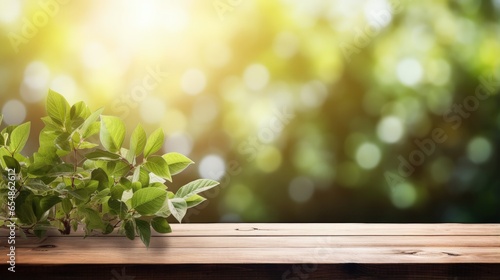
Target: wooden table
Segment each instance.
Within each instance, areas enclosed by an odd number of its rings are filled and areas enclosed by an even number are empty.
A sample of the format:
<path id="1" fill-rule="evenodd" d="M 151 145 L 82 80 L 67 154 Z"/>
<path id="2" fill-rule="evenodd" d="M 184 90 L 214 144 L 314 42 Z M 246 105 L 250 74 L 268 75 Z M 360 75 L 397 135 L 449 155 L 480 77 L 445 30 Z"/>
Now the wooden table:
<path id="1" fill-rule="evenodd" d="M 30 279 L 10 277 L 32 276 L 38 279 L 87 279 L 294 279 L 500 279 L 500 224 L 174 224 L 172 234 L 152 236 L 150 248 L 146 249 L 139 239 L 132 241 L 120 236 L 99 236 L 83 238 L 79 236 L 50 236 L 42 240 L 16 238 L 16 274 L 8 272 L 5 263 L 7 251 L 5 231 L 0 239 L 2 260 L 0 279 Z"/>

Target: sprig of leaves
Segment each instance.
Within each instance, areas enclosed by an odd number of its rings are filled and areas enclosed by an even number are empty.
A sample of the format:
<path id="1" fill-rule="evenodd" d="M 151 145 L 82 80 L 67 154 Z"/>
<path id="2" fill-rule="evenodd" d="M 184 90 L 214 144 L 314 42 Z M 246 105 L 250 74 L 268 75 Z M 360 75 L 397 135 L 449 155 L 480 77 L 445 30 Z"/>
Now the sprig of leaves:
<path id="1" fill-rule="evenodd" d="M 0 133 L 0 163 L 3 179 L 7 178 L 7 168 L 16 169 L 15 183 L 16 223 L 21 230 L 43 236 L 49 228 L 57 228 L 66 235 L 82 226 L 87 234 L 96 231 L 108 234 L 116 230 L 133 240 L 137 234 L 145 245 L 149 246 L 151 235 L 151 228 L 160 233 L 170 233 L 171 229 L 167 219 L 171 215 L 180 222 L 186 214 L 187 209 L 197 205 L 206 199 L 198 194 L 219 185 L 214 180 L 199 179 L 182 186 L 176 193 L 170 192 L 164 182 L 172 182 L 172 176 L 181 172 L 194 162 L 184 155 L 174 152 L 161 155 L 156 154 L 162 147 L 165 136 L 161 129 L 154 130 L 148 137 L 143 127 L 139 124 L 130 135 L 128 150 L 124 145 L 126 134 L 125 125 L 122 120 L 114 116 L 102 115 L 103 108 L 92 112 L 84 102 L 79 102 L 71 106 L 63 96 L 53 91 L 49 91 L 46 103 L 47 116 L 42 118 L 45 127 L 40 132 L 38 150 L 26 158 L 22 152 L 29 138 L 30 130 L 30 122 L 15 126 L 7 126 Z M 7 180 L 1 180 L 0 185 L 0 195 L 4 200 L 9 196 Z M 8 216 L 7 203 L 0 207 L 0 224 L 4 223 Z"/>

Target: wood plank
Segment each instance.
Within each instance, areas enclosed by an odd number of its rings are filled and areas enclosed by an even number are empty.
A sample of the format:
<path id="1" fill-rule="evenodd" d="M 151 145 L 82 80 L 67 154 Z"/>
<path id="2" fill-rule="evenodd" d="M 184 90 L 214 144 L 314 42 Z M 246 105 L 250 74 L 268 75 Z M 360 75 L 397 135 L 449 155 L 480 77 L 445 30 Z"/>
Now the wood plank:
<path id="1" fill-rule="evenodd" d="M 43 251 L 21 248 L 16 251 L 16 262 L 21 266 L 25 264 L 77 264 L 81 263 L 90 264 L 215 264 L 261 264 L 284 263 L 305 263 L 328 264 L 353 263 L 383 264 L 398 263 L 496 263 L 500 263 L 500 248 L 472 247 L 401 247 L 395 248 L 381 247 L 325 248 L 205 248 L 115 248 L 111 250 L 107 248 L 98 248 L 94 247 L 69 249 L 56 247 Z"/>
<path id="2" fill-rule="evenodd" d="M 61 236 L 56 232 L 42 240 L 35 238 L 16 238 L 16 279 L 30 279 L 44 275 L 52 279 L 67 279 L 69 274 L 74 279 L 128 279 L 121 276 L 123 269 L 127 268 L 127 275 L 136 279 L 324 279 L 497 279 L 500 272 L 500 225 L 495 224 L 192 224 L 173 224 L 174 233 L 165 235 L 158 234 L 152 238 L 150 248 L 146 249 L 139 239 L 132 241 L 117 235 L 88 237 L 84 240 L 81 235 Z M 7 265 L 0 264 L 0 279 L 10 279 L 13 275 L 7 272 Z M 0 256 L 8 253 L 4 236 L 0 241 Z"/>
<path id="3" fill-rule="evenodd" d="M 368 235 L 377 236 L 381 235 L 394 236 L 424 236 L 428 235 L 455 236 L 463 235 L 474 236 L 483 236 L 487 235 L 496 236 L 500 235 L 500 224 L 456 224 L 450 223 L 446 224 L 374 224 L 352 223 L 343 224 L 331 223 L 322 224 L 314 223 L 299 224 L 287 223 L 194 223 L 190 224 L 171 224 L 173 232 L 168 235 L 173 236 L 294 236 L 298 235 L 309 236 L 322 236 L 326 235 L 339 236 L 344 235 L 351 236 Z M 3 228 L 0 232 L 0 237 L 7 236 L 8 232 Z M 60 236 L 59 232 L 55 230 L 50 232 L 49 236 Z M 83 236 L 83 232 L 71 234 L 74 236 L 78 235 Z M 153 235 L 163 235 L 155 233 Z"/>
<path id="4" fill-rule="evenodd" d="M 288 236 L 293 235 L 404 235 L 408 236 L 427 235 L 500 235 L 500 224 L 387 224 L 339 223 L 319 224 L 315 223 L 297 224 L 286 223 L 272 224 L 237 224 L 172 224 L 173 234 L 186 235 L 224 235 L 228 234 L 233 235 L 284 235 Z"/>
<path id="5" fill-rule="evenodd" d="M 500 236 L 497 231 L 499 225 L 472 224 L 468 225 L 452 224 L 429 225 L 417 224 L 398 225 L 394 224 L 265 224 L 238 224 L 213 224 L 174 225 L 177 233 L 152 237 L 150 249 L 145 248 L 138 238 L 132 241 L 120 236 L 88 237 L 84 239 L 80 236 L 48 237 L 43 240 L 34 238 L 16 239 L 17 264 L 76 264 L 80 263 L 95 264 L 245 264 L 296 263 L 317 263 L 327 264 L 360 263 L 382 264 L 391 263 L 493 263 L 500 264 Z M 1 240 L 0 254 L 5 256 L 7 252 L 6 239 Z M 392 228 L 406 235 L 399 235 L 391 232 Z"/>
<path id="6" fill-rule="evenodd" d="M 317 248 L 370 247 L 396 247 L 400 246 L 413 247 L 487 247 L 495 248 L 500 246 L 500 236 L 484 236 L 479 238 L 475 236 L 420 236 L 416 237 L 412 236 L 292 236 L 288 237 L 278 236 L 246 236 L 236 237 L 232 236 L 224 237 L 214 236 L 210 237 L 204 236 L 188 237 L 182 236 L 157 236 L 151 238 L 150 248 Z M 87 248 L 92 247 L 113 249 L 114 248 L 145 248 L 144 244 L 138 238 L 132 241 L 122 237 L 79 237 L 70 236 L 66 237 L 49 237 L 41 241 L 37 238 L 18 239 L 16 243 L 17 248 L 37 248 L 41 246 L 54 246 L 73 250 L 79 248 Z"/>

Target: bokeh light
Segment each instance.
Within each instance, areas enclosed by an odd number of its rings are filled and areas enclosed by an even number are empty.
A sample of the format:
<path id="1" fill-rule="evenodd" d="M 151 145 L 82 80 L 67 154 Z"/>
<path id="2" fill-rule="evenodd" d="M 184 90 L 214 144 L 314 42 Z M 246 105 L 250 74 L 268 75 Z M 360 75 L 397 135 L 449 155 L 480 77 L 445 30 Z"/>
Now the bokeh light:
<path id="1" fill-rule="evenodd" d="M 400 82 L 407 86 L 411 86 L 415 85 L 420 82 L 423 76 L 423 69 L 419 61 L 413 58 L 406 58 L 402 60 L 397 64 L 396 72 L 397 70 L 397 76 Z"/>
<path id="2" fill-rule="evenodd" d="M 490 157 L 492 152 L 492 144 L 486 139 L 482 137 L 475 137 L 468 143 L 467 148 L 467 155 L 470 160 L 474 163 L 479 164 L 486 162 Z"/>
<path id="3" fill-rule="evenodd" d="M 404 133 L 404 128 L 401 120 L 397 117 L 389 116 L 382 119 L 379 123 L 377 127 L 377 134 L 379 138 L 383 141 L 387 143 L 394 143 L 400 140 Z"/>
<path id="4" fill-rule="evenodd" d="M 217 180 L 221 179 L 224 174 L 226 170 L 226 166 L 223 158 L 218 155 L 212 154 L 213 155 L 208 155 L 201 159 L 198 165 L 198 171 L 201 177 L 210 179 Z"/>
<path id="5" fill-rule="evenodd" d="M 185 155 L 189 155 L 191 153 L 193 145 L 193 141 L 191 137 L 190 137 L 184 133 L 180 132 L 176 132 L 178 133 L 173 133 L 167 136 L 167 138 L 164 144 L 163 149 L 165 153 L 172 152 L 177 152 Z"/>
<path id="6" fill-rule="evenodd" d="M 263 89 L 267 84 L 269 80 L 269 74 L 268 70 L 264 65 L 260 64 L 254 64 L 250 65 L 245 69 L 243 77 L 246 85 L 249 89 L 257 91 Z"/>
<path id="7" fill-rule="evenodd" d="M 417 199 L 417 194 L 416 190 L 414 186 L 408 183 L 402 183 L 397 185 L 392 189 L 391 190 L 391 200 L 394 205 L 398 208 L 402 208 L 402 209 L 411 207 L 416 201 Z"/>
<path id="8" fill-rule="evenodd" d="M 4 117 L 1 129 L 30 120 L 32 129 L 25 153 L 36 150 L 45 112 L 45 99 L 50 88 L 62 94 L 71 103 L 85 100 L 93 110 L 104 107 L 104 114 L 122 117 L 127 127 L 127 139 L 140 122 L 148 134 L 161 127 L 166 135 L 161 153 L 176 152 L 185 154 L 196 162 L 167 185 L 175 190 L 185 182 L 201 177 L 221 180 L 221 189 L 211 194 L 206 208 L 189 218 L 195 222 L 308 222 L 500 222 L 497 199 L 500 195 L 497 170 L 500 117 L 498 112 L 500 63 L 499 58 L 500 0 L 466 1 L 391 1 L 387 0 L 327 1 L 320 0 L 242 1 L 221 15 L 211 1 L 153 1 L 119 0 L 59 1 L 53 15 L 48 15 L 37 1 L 2 0 L 0 4 L 0 62 L 0 109 Z M 435 131 L 444 134 L 437 141 Z"/>
<path id="9" fill-rule="evenodd" d="M 4 22 L 5 23 L 11 23 L 19 17 L 21 13 L 22 5 L 21 1 L 15 0 L 5 0 L 1 2 L 0 17 L 0 21 Z"/>
<path id="10" fill-rule="evenodd" d="M 288 193 L 291 199 L 296 202 L 301 203 L 302 203 L 306 202 L 310 200 L 314 193 L 314 183 L 309 179 L 305 177 L 298 177 L 293 179 L 290 183 L 288 187 Z"/>
<path id="11" fill-rule="evenodd" d="M 24 72 L 24 79 L 20 90 L 20 94 L 24 101 L 31 103 L 41 102 L 45 97 L 47 93 L 47 89 L 51 75 L 50 70 L 47 65 L 40 61 L 34 61 L 29 64 L 26 68 Z"/>
<path id="12" fill-rule="evenodd" d="M 356 161 L 361 168 L 366 169 L 372 169 L 378 165 L 381 159 L 381 152 L 379 148 L 375 144 L 369 143 L 362 143 L 364 144 L 360 145 L 356 152 Z"/>
<path id="13" fill-rule="evenodd" d="M 197 69 L 188 69 L 183 75 L 181 81 L 181 87 L 184 92 L 190 95 L 194 95 L 198 94 L 203 91 L 206 85 L 206 79 L 205 75 L 201 70 Z"/>
<path id="14" fill-rule="evenodd" d="M 165 116 L 167 112 L 165 101 L 157 97 L 150 96 L 145 98 L 145 100 L 141 103 L 140 108 L 140 114 L 142 119 L 145 123 L 152 124 L 157 124 L 161 122 Z"/>
<path id="15" fill-rule="evenodd" d="M 2 108 L 3 120 L 3 121 L 9 125 L 16 125 L 20 124 L 24 121 L 25 121 L 27 110 L 26 111 L 26 106 L 20 101 L 16 99 L 6 101 Z"/>

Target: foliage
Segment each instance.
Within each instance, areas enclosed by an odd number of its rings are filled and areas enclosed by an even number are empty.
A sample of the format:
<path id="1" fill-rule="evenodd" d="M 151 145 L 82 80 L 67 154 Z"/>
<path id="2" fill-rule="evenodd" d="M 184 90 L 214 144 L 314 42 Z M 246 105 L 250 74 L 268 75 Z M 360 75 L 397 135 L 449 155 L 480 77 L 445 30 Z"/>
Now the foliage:
<path id="1" fill-rule="evenodd" d="M 32 156 L 26 157 L 20 153 L 28 141 L 30 130 L 30 122 L 15 126 L 9 126 L 3 129 L 0 136 L 0 161 L 3 179 L 0 186 L 0 193 L 5 202 L 0 210 L 0 226 L 11 218 L 24 233 L 32 233 L 41 238 L 49 228 L 56 228 L 63 234 L 68 234 L 82 225 L 86 235 L 96 231 L 108 234 L 116 230 L 133 240 L 137 234 L 146 246 L 150 246 L 151 228 L 160 233 L 167 233 L 171 231 L 167 218 L 172 214 L 180 223 L 188 208 L 198 205 L 206 199 L 198 194 L 216 186 L 218 182 L 206 179 L 195 180 L 180 188 L 176 193 L 169 191 L 164 182 L 172 180 L 172 175 L 177 174 L 194 162 L 180 153 L 168 153 L 161 156 L 155 154 L 162 146 L 165 137 L 161 129 L 155 130 L 148 138 L 144 129 L 139 124 L 131 134 L 129 149 L 123 147 L 126 134 L 124 122 L 117 117 L 101 115 L 103 108 L 92 113 L 83 101 L 70 106 L 62 95 L 50 90 L 45 104 L 48 116 L 41 119 L 45 125 L 39 136 L 39 148 Z M 9 192 L 9 185 L 15 185 L 15 191 Z"/>

